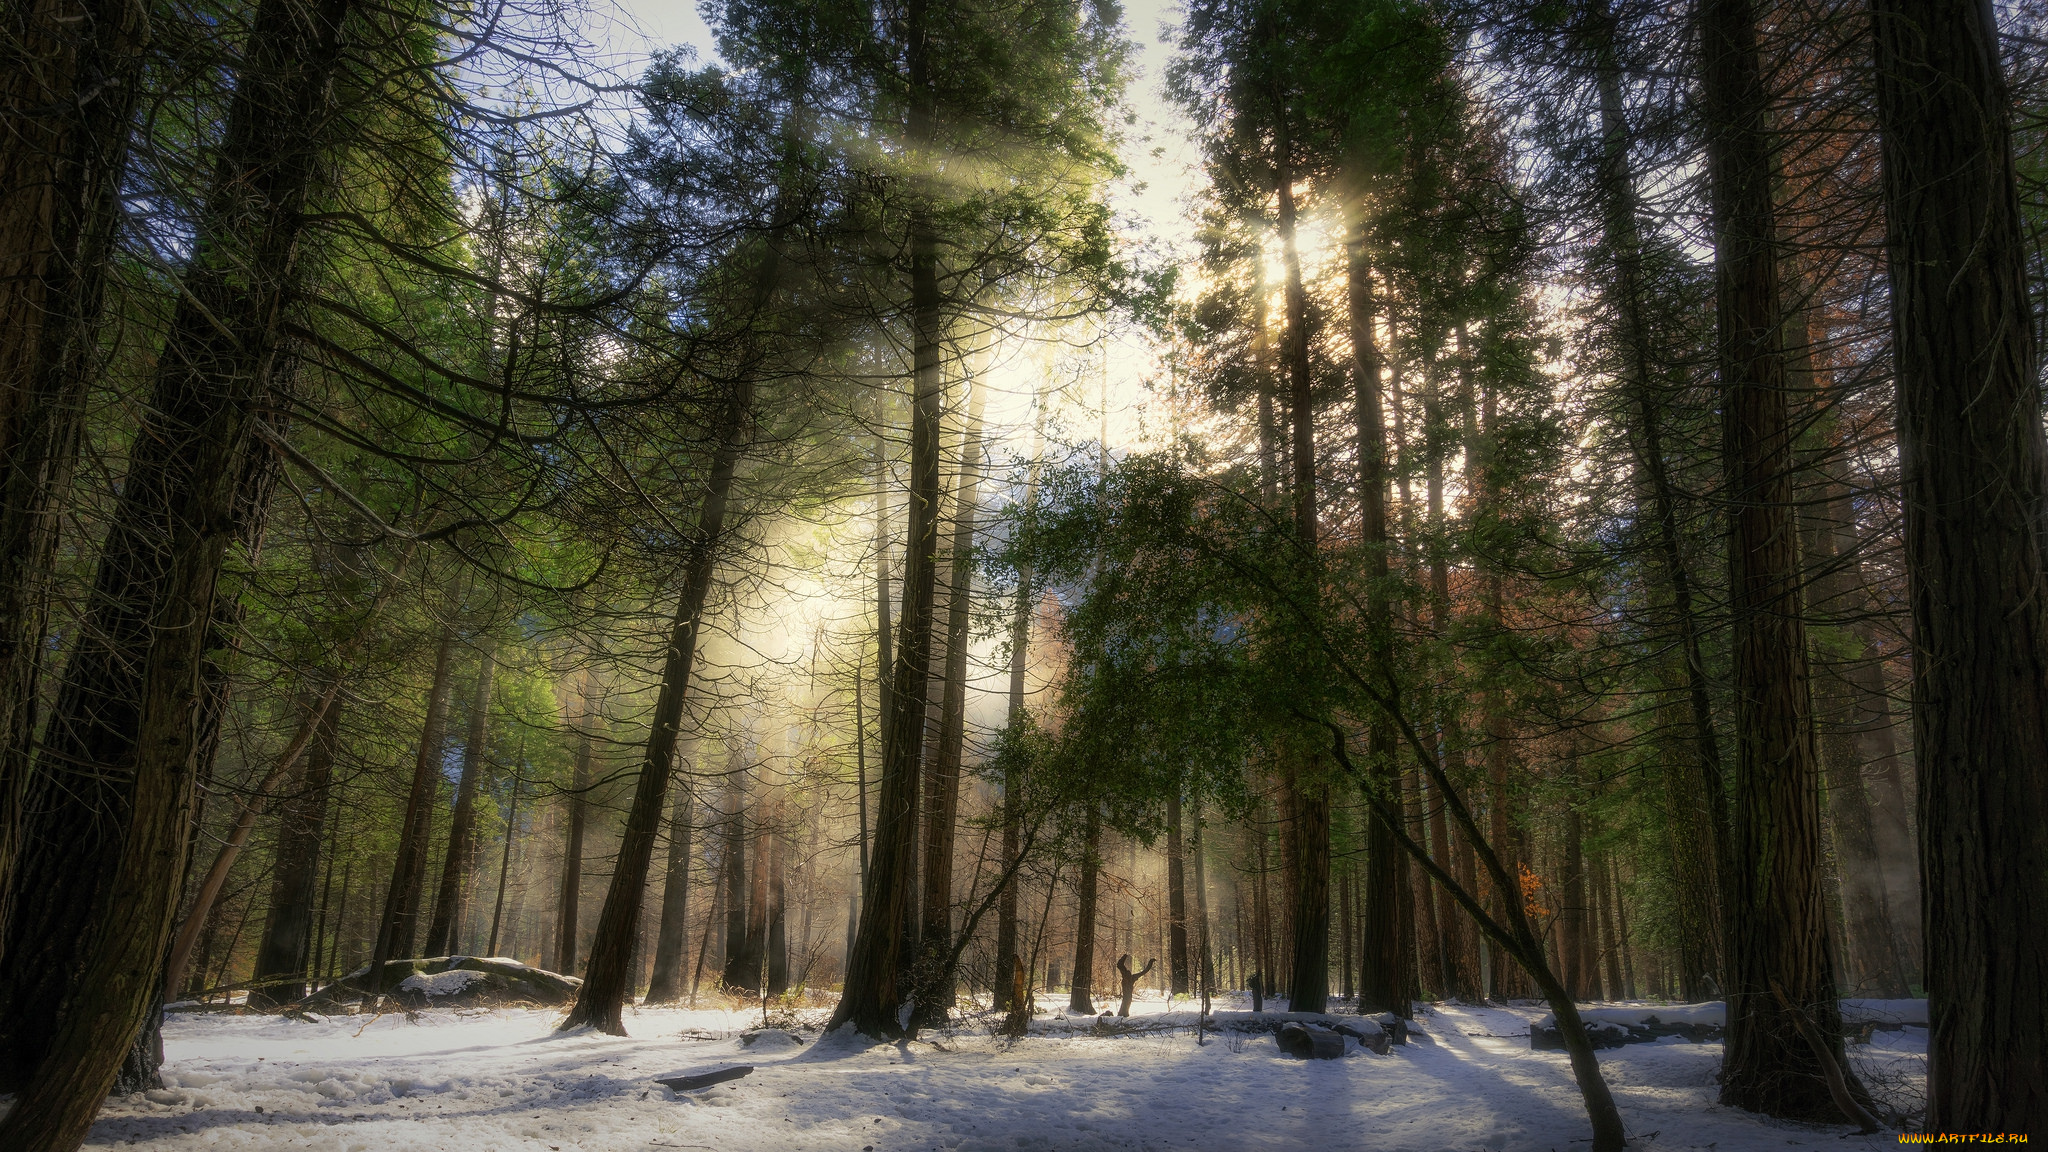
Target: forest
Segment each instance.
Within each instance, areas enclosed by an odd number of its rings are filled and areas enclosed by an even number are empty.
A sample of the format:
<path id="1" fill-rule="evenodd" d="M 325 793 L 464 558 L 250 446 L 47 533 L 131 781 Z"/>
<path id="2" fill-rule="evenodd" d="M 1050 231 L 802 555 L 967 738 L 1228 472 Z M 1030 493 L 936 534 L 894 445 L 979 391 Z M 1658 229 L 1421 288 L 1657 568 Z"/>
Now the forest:
<path id="1" fill-rule="evenodd" d="M 2048 5 L 2023 0 L 9 0 L 0 42 L 0 1148 L 620 1149 L 1748 1148 L 2048 1137 L 2048 600 Z"/>

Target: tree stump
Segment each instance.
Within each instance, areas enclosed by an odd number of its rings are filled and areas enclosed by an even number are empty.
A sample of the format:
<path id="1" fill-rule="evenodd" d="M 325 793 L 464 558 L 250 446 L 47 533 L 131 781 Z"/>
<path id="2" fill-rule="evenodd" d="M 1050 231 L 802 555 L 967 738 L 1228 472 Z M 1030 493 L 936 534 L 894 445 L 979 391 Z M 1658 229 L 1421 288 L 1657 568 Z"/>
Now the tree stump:
<path id="1" fill-rule="evenodd" d="M 1148 959 L 1144 969 L 1134 973 L 1130 970 L 1130 954 L 1125 954 L 1119 957 L 1116 965 L 1121 981 L 1121 1000 L 1117 1016 L 1128 1018 L 1136 984 L 1156 966 L 1156 958 Z"/>

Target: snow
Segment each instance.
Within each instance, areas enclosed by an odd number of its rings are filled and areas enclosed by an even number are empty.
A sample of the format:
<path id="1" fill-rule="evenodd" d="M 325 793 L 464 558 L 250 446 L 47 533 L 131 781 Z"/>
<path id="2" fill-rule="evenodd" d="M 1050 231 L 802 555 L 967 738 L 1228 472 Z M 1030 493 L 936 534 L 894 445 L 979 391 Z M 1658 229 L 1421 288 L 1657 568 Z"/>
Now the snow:
<path id="1" fill-rule="evenodd" d="M 486 973 L 466 970 L 451 970 L 435 974 L 415 974 L 398 983 L 398 991 L 422 993 L 431 999 L 460 995 L 472 984 L 486 979 Z"/>
<path id="2" fill-rule="evenodd" d="M 1130 1020 L 1066 1017 L 1047 996 L 1031 1036 L 1018 1043 L 993 1037 L 990 1015 L 911 1043 L 874 1045 L 844 1033 L 818 1039 L 823 1010 L 779 1016 L 764 1033 L 760 1009 L 629 1009 L 626 1039 L 582 1029 L 557 1034 L 555 1010 L 442 1011 L 307 1020 L 177 1013 L 166 1021 L 165 1089 L 108 1102 L 87 1147 L 368 1152 L 696 1148 L 722 1152 L 1091 1149 L 1565 1149 L 1583 1145 L 1589 1130 L 1564 1054 L 1529 1050 L 1528 1028 L 1541 1009 L 1443 1006 L 1418 1016 L 1418 1040 L 1377 1057 L 1348 1044 L 1346 1060 L 1304 1062 L 1283 1056 L 1243 1003 L 1218 1004 L 1222 1030 L 1197 1047 L 1191 1011 L 1172 1011 L 1157 997 L 1140 999 Z M 1849 1128 L 1775 1122 L 1713 1103 L 1721 1046 L 1669 1038 L 1600 1054 L 1635 1147 L 1654 1150 L 1896 1147 L 1896 1135 L 1851 1136 Z M 1852 1048 L 1857 1064 L 1901 1084 L 1924 1075 L 1925 1029 L 1907 1026 Z M 753 1064 L 752 1076 L 678 1095 L 653 1079 Z"/>

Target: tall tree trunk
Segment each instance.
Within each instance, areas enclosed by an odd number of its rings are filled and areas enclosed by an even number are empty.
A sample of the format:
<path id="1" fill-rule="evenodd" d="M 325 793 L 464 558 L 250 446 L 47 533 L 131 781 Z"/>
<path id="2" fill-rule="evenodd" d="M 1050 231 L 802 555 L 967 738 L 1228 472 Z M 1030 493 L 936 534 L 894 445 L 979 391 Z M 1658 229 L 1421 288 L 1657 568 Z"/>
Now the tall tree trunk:
<path id="1" fill-rule="evenodd" d="M 727 818 L 725 824 L 725 847 L 721 878 L 725 901 L 725 914 L 720 987 L 752 991 L 758 969 L 758 954 L 752 951 L 748 920 L 748 887 L 745 785 L 737 752 L 728 770 Z"/>
<path id="2" fill-rule="evenodd" d="M 1101 869 L 1101 825 L 1099 803 L 1089 800 L 1084 822 L 1082 857 L 1077 886 L 1076 922 L 1069 1012 L 1081 1015 L 1093 1015 L 1092 991 L 1097 923 L 1099 878 Z"/>
<path id="3" fill-rule="evenodd" d="M 788 836 L 782 822 L 782 789 L 775 787 L 766 800 L 766 819 L 762 824 L 762 845 L 755 851 L 768 862 L 762 882 L 762 989 L 769 996 L 777 996 L 788 991 L 788 874 L 786 867 Z"/>
<path id="4" fill-rule="evenodd" d="M 1724 888 L 1731 855 L 1726 793 L 1693 594 L 1694 580 L 1683 552 L 1676 491 L 1663 444 L 1663 414 L 1657 382 L 1660 371 L 1653 345 L 1638 206 L 1628 149 L 1633 136 L 1625 114 L 1615 21 L 1607 0 L 1589 0 L 1580 31 L 1595 72 L 1601 115 L 1602 147 L 1599 179 L 1604 255 L 1613 268 L 1607 296 L 1618 327 L 1624 389 L 1635 418 L 1632 443 L 1651 506 L 1651 531 L 1670 599 L 1668 626 L 1683 662 L 1681 691 L 1688 707 L 1693 742 L 1674 759 L 1666 792 L 1679 912 L 1682 994 L 1689 999 L 1704 998 L 1705 977 L 1720 978 Z"/>
<path id="5" fill-rule="evenodd" d="M 1167 877 L 1169 990 L 1174 995 L 1186 995 L 1190 990 L 1189 939 L 1187 924 L 1187 906 L 1180 789 L 1177 785 L 1168 796 L 1166 806 L 1167 824 L 1166 869 Z"/>
<path id="6" fill-rule="evenodd" d="M 911 1028 L 899 1011 L 913 993 L 908 961 L 913 949 L 919 768 L 930 664 L 938 532 L 940 420 L 943 401 L 942 346 L 945 305 L 939 279 L 938 242 L 927 187 L 919 188 L 909 227 L 913 404 L 912 408 L 910 484 L 902 614 L 899 627 L 870 872 L 864 888 L 859 928 L 841 999 L 829 1023 L 833 1029 L 849 1022 L 870 1038 L 896 1038 Z M 929 57 L 928 0 L 908 0 L 903 23 L 911 98 L 908 121 L 909 144 L 916 163 L 933 164 L 937 108 Z"/>
<path id="7" fill-rule="evenodd" d="M 1915 642 L 1913 698 L 1930 1033 L 1929 1131 L 2048 1132 L 2048 855 L 2048 784 L 2041 771 L 2048 758 L 2048 533 L 2038 369 L 1997 22 L 1991 4 L 1874 0 L 1876 80 L 1883 160 L 1908 582 Z"/>
<path id="8" fill-rule="evenodd" d="M 693 667 L 705 604 L 725 541 L 725 521 L 738 463 L 752 425 L 754 397 L 751 376 L 744 373 L 719 404 L 712 432 L 713 450 L 695 535 L 686 564 L 683 586 L 671 624 L 660 689 L 614 869 L 599 919 L 583 984 L 563 1028 L 589 1024 L 610 1035 L 625 1035 L 620 1014 L 631 991 L 630 971 L 646 879 L 675 760 L 676 743 Z M 752 313 L 761 313 L 780 280 L 778 237 L 771 239 L 756 272 Z"/>
<path id="9" fill-rule="evenodd" d="M 341 708 L 337 700 L 321 710 L 320 720 L 294 793 L 281 808 L 269 909 L 253 969 L 248 1002 L 251 1008 L 264 1009 L 297 1001 L 306 994 L 305 978 L 314 929 L 314 906 Z"/>
<path id="10" fill-rule="evenodd" d="M 937 747 L 930 777 L 920 940 L 919 1028 L 942 1025 L 957 996 L 948 962 L 953 944 L 953 870 L 966 706 L 967 662 L 972 608 L 971 587 L 982 447 L 982 421 L 989 385 L 985 381 L 974 381 L 963 437 L 960 473 L 953 505 L 955 519 L 947 597 L 946 657 Z"/>
<path id="11" fill-rule="evenodd" d="M 68 882 L 33 895 L 91 910 L 65 938 L 35 938 L 39 952 L 65 952 L 56 970 L 75 980 L 33 1075 L 0 1127 L 0 1144 L 12 1149 L 70 1149 L 80 1142 L 152 1005 L 184 871 L 194 790 L 214 713 L 207 681 L 232 620 L 224 618 L 217 582 L 224 555 L 238 536 L 253 550 L 267 508 L 269 485 L 251 481 L 274 466 L 274 455 L 258 442 L 279 435 L 264 415 L 281 383 L 280 317 L 296 274 L 297 243 L 320 159 L 340 130 L 329 118 L 331 83 L 351 0 L 325 0 L 312 7 L 267 0 L 255 14 L 213 172 L 130 467 L 123 481 L 77 648 L 46 739 L 49 761 L 66 763 L 63 804 L 96 803 L 72 820 L 37 818 L 39 836 L 80 836 L 36 851 L 44 859 L 71 856 L 80 870 Z M 80 776 L 105 783 L 73 791 Z M 44 764 L 38 779 L 59 775 Z"/>
<path id="12" fill-rule="evenodd" d="M 1589 986 L 1597 981 L 1591 975 L 1591 964 L 1585 950 L 1587 910 L 1583 817 L 1578 807 L 1579 799 L 1575 787 L 1567 798 L 1563 832 L 1563 856 L 1558 897 L 1559 973 L 1562 985 L 1576 999 L 1587 999 Z"/>
<path id="13" fill-rule="evenodd" d="M 592 681 L 587 671 L 580 680 L 579 709 L 576 724 L 577 747 L 573 755 L 567 829 L 558 893 L 553 966 L 555 971 L 573 976 L 578 966 L 580 897 L 582 886 L 582 859 L 588 807 L 587 790 L 592 786 L 590 726 L 593 722 Z"/>
<path id="14" fill-rule="evenodd" d="M 669 846 L 660 919 L 652 973 L 644 1001 L 650 1004 L 675 1002 L 683 997 L 682 968 L 687 952 L 689 897 L 694 809 L 694 792 L 687 774 L 677 786 L 669 823 Z M 696 736 L 686 737 L 681 757 L 686 763 L 694 758 Z"/>
<path id="15" fill-rule="evenodd" d="M 514 844 L 518 838 L 519 794 L 519 781 L 516 772 L 524 763 L 515 766 L 515 774 L 509 795 L 497 890 L 490 931 L 485 951 L 488 956 L 499 957 L 500 929 L 505 922 L 503 918 L 505 897 L 511 871 Z M 516 905 L 513 921 L 515 936 L 517 931 L 517 910 Z M 513 951 L 508 945 L 507 952 Z"/>
<path id="16" fill-rule="evenodd" d="M 1014 971 L 1018 955 L 1018 889 L 1022 883 L 1015 876 L 1021 845 L 1022 817 L 1021 775 L 1012 757 L 1005 760 L 1002 805 L 1002 864 L 1014 877 L 999 897 L 995 971 L 999 973 Z M 1007 724 L 1014 732 L 1025 717 L 1025 693 L 1035 572 L 1027 561 L 1019 566 L 1017 591 L 1011 621 Z M 1028 471 L 1022 505 L 1028 518 L 1036 503 L 1041 438 Z M 1010 981 L 998 979 L 993 999 L 995 1010 L 1009 1010 Z"/>
<path id="17" fill-rule="evenodd" d="M 1724 493 L 1729 505 L 1730 604 L 1737 734 L 1732 886 L 1726 895 L 1728 1031 L 1721 1102 L 1791 1119 L 1836 1120 L 1842 1117 L 1823 1082 L 1821 1064 L 1802 1033 L 1815 1027 L 1838 1066 L 1844 1064 L 1826 907 L 1820 884 L 1821 826 L 1795 505 L 1790 366 L 1785 347 L 1767 108 L 1752 0 L 1703 0 L 1700 9 L 1702 95 L 1715 249 Z M 1778 1005 L 1780 994 L 1813 1021 L 1806 1026 Z"/>
<path id="18" fill-rule="evenodd" d="M 746 947 L 737 979 L 729 980 L 728 984 L 758 995 L 766 986 L 770 912 L 770 882 L 775 844 L 775 821 L 773 809 L 773 785 L 763 781 L 753 804 L 755 818 L 751 834 L 751 857 L 747 875 L 745 927 Z"/>
<path id="19" fill-rule="evenodd" d="M 1322 1011 L 1327 999 L 1328 975 L 1330 818 L 1328 787 L 1321 758 L 1312 754 L 1283 768 L 1284 805 L 1289 815 L 1287 862 L 1292 902 L 1291 970 L 1286 980 L 1292 1009 L 1300 1011 Z M 1288 109 L 1276 98 L 1273 109 L 1275 129 L 1274 170 L 1284 270 L 1285 331 L 1283 353 L 1289 389 L 1293 509 L 1300 570 L 1309 580 L 1316 578 L 1318 541 L 1314 404 L 1308 351 L 1307 302 L 1298 247 L 1293 161 Z"/>
<path id="20" fill-rule="evenodd" d="M 462 762 L 435 907 L 424 950 L 429 956 L 448 955 L 459 951 L 459 937 L 468 885 L 476 852 L 475 800 L 485 762 L 496 647 L 496 640 L 486 637 L 478 643 L 478 666 Z"/>
<path id="21" fill-rule="evenodd" d="M 0 98 L 9 137 L 0 156 L 0 702 L 0 926 L 7 922 L 16 856 L 29 832 L 25 823 L 54 569 L 65 504 L 74 470 L 106 278 L 120 222 L 118 203 L 145 49 L 151 37 L 150 7 L 134 0 L 36 0 L 12 6 L 0 27 Z"/>
<path id="22" fill-rule="evenodd" d="M 1366 549 L 1368 624 L 1376 651 L 1383 658 L 1392 651 L 1392 612 L 1389 565 L 1390 535 L 1387 514 L 1389 469 L 1372 273 L 1367 258 L 1367 224 L 1362 217 L 1352 222 L 1348 268 L 1348 304 L 1354 358 L 1355 418 L 1359 443 L 1362 538 Z M 1362 948 L 1359 982 L 1360 1006 L 1410 1016 L 1409 967 L 1404 958 L 1410 936 L 1400 917 L 1401 891 L 1407 882 L 1405 860 L 1391 831 L 1375 820 L 1367 831 L 1366 889 L 1361 924 Z M 1368 786 L 1383 790 L 1390 799 L 1398 799 L 1399 786 L 1393 725 L 1376 711 L 1368 729 L 1369 769 Z"/>
<path id="23" fill-rule="evenodd" d="M 418 915 L 426 877 L 432 816 L 436 804 L 446 732 L 446 715 L 451 687 L 449 671 L 454 640 L 453 626 L 444 624 L 437 644 L 434 671 L 411 783 L 408 792 L 391 879 L 380 920 L 368 977 L 368 992 L 381 995 L 385 989 L 385 962 L 411 957 L 416 938 Z"/>

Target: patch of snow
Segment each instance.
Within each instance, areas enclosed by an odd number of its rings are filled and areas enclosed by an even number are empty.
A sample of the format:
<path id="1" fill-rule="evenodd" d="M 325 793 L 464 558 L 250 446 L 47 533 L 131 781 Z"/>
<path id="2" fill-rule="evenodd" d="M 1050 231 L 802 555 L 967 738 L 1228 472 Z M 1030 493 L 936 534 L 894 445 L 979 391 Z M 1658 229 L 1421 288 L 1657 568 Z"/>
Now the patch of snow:
<path id="1" fill-rule="evenodd" d="M 450 970 L 436 974 L 415 974 L 401 981 L 397 987 L 400 992 L 413 992 L 423 994 L 431 999 L 460 995 L 472 984 L 487 979 L 484 973 L 467 970 Z"/>

